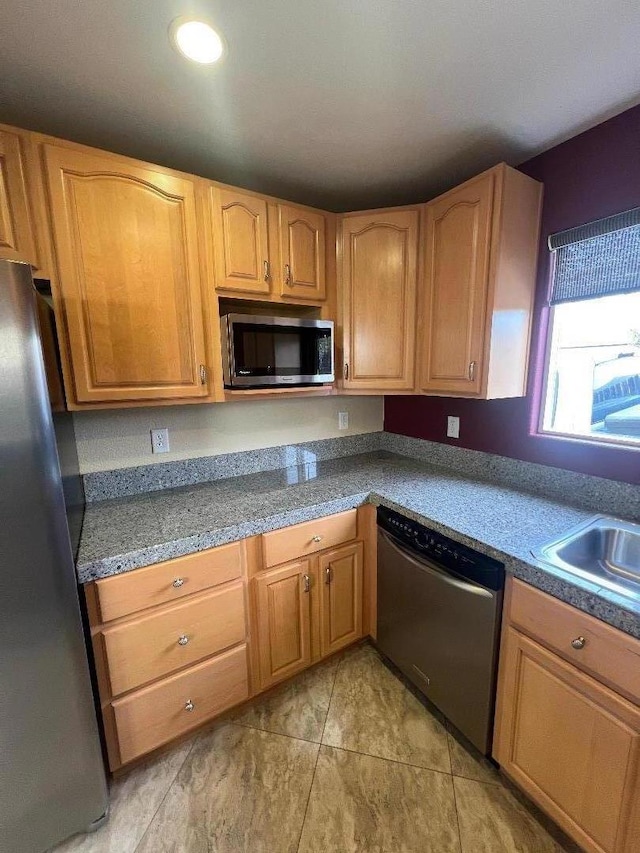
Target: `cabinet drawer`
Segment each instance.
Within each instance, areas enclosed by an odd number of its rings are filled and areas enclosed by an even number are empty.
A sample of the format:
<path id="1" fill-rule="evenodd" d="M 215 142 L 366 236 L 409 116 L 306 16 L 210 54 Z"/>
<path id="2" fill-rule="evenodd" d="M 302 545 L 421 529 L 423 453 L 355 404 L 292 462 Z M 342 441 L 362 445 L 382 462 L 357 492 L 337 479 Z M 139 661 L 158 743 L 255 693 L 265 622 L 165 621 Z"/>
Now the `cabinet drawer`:
<path id="1" fill-rule="evenodd" d="M 143 616 L 102 631 L 102 638 L 112 693 L 115 696 L 186 666 L 246 639 L 244 592 L 243 583 L 236 583 L 227 588 L 210 592 L 150 615 Z"/>
<path id="2" fill-rule="evenodd" d="M 535 638 L 599 680 L 607 684 L 640 705 L 640 641 L 575 608 L 517 580 L 513 580 L 509 618 L 511 623 L 527 634 Z M 584 639 L 584 647 L 576 649 L 572 646 L 572 640 Z"/>
<path id="3" fill-rule="evenodd" d="M 129 695 L 112 703 L 121 761 L 125 763 L 158 747 L 212 717 L 248 698 L 247 648 L 242 645 L 223 654 L 199 664 L 185 671 Z M 191 711 L 187 710 L 188 705 L 193 706 Z"/>
<path id="4" fill-rule="evenodd" d="M 242 543 L 234 542 L 229 544 L 136 570 L 125 574 L 99 580 L 95 584 L 102 621 L 106 622 L 156 605 L 168 603 L 190 594 L 239 578 L 242 573 Z"/>
<path id="5" fill-rule="evenodd" d="M 356 519 L 357 511 L 353 509 L 339 514 L 296 525 L 269 533 L 263 534 L 263 549 L 265 565 L 270 567 L 350 541 L 356 537 Z"/>

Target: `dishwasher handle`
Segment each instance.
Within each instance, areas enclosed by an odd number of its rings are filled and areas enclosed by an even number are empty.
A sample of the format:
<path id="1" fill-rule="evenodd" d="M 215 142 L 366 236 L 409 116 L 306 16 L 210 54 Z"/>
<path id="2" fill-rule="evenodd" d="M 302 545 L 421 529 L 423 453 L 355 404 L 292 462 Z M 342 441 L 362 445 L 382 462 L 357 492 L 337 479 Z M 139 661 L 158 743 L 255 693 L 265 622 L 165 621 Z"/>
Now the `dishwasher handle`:
<path id="1" fill-rule="evenodd" d="M 494 598 L 493 592 L 479 585 L 461 579 L 433 563 L 416 556 L 403 546 L 397 542 L 397 540 L 378 526 L 378 533 L 390 547 L 421 571 L 437 577 L 443 582 L 468 593 L 484 598 Z"/>

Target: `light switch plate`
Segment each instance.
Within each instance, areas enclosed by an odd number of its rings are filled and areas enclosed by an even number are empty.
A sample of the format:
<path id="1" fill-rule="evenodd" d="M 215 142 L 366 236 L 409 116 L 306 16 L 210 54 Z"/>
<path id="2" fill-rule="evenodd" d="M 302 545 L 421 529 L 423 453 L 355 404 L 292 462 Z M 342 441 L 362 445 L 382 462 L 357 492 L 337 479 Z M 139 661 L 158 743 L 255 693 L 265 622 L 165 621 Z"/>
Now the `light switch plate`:
<path id="1" fill-rule="evenodd" d="M 447 437 L 458 439 L 459 438 L 460 422 L 460 417 L 448 416 L 447 423 Z"/>
<path id="2" fill-rule="evenodd" d="M 349 412 L 338 412 L 338 430 L 347 430 L 349 427 Z"/>
<path id="3" fill-rule="evenodd" d="M 160 429 L 151 429 L 151 437 L 152 453 L 164 453 L 169 452 L 170 447 L 169 442 L 169 432 L 167 428 Z"/>

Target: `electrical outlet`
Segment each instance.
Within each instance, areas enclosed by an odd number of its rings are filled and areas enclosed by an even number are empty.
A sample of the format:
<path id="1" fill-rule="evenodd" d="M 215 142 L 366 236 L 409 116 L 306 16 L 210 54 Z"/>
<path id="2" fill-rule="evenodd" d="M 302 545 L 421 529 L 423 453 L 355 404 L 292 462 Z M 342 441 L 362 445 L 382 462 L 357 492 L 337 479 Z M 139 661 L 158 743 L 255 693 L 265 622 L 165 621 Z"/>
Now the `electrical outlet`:
<path id="1" fill-rule="evenodd" d="M 151 436 L 152 453 L 164 453 L 169 452 L 170 447 L 169 442 L 169 432 L 167 428 L 160 429 L 154 429 L 150 430 Z"/>
<path id="2" fill-rule="evenodd" d="M 349 412 L 338 412 L 338 430 L 347 430 L 349 427 Z"/>
<path id="3" fill-rule="evenodd" d="M 447 437 L 458 439 L 459 438 L 460 424 L 460 417 L 448 416 L 447 423 Z"/>

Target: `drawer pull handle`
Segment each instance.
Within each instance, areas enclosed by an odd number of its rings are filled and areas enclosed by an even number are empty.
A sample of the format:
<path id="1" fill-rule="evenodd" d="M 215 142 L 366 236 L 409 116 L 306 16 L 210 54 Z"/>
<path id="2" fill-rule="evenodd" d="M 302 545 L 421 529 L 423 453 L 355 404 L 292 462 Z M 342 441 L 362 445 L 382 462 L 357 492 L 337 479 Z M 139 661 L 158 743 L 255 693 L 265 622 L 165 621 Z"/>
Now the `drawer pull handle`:
<path id="1" fill-rule="evenodd" d="M 307 574 L 302 575 L 303 581 L 303 589 L 305 593 L 309 593 L 310 592 L 311 584 L 311 579 L 309 575 Z"/>
<path id="2" fill-rule="evenodd" d="M 188 699 L 185 704 L 184 709 L 184 710 L 188 712 L 192 712 L 193 711 L 195 706 L 192 700 Z"/>
<path id="3" fill-rule="evenodd" d="M 181 635 L 178 640 L 178 644 L 181 646 L 185 646 L 187 645 L 189 641 L 189 637 L 186 635 Z"/>
<path id="4" fill-rule="evenodd" d="M 174 579 L 172 586 L 177 589 L 183 586 L 184 582 L 183 578 L 177 577 L 179 578 Z"/>
<path id="5" fill-rule="evenodd" d="M 571 641 L 571 645 L 573 649 L 579 650 L 583 649 L 586 643 L 586 638 L 579 636 Z"/>
<path id="6" fill-rule="evenodd" d="M 332 568 L 329 566 L 325 568 L 325 584 L 330 585 L 333 579 L 333 575 Z"/>
<path id="7" fill-rule="evenodd" d="M 320 535 L 314 535 L 312 538 L 312 542 L 317 543 L 321 542 L 323 537 Z"/>

